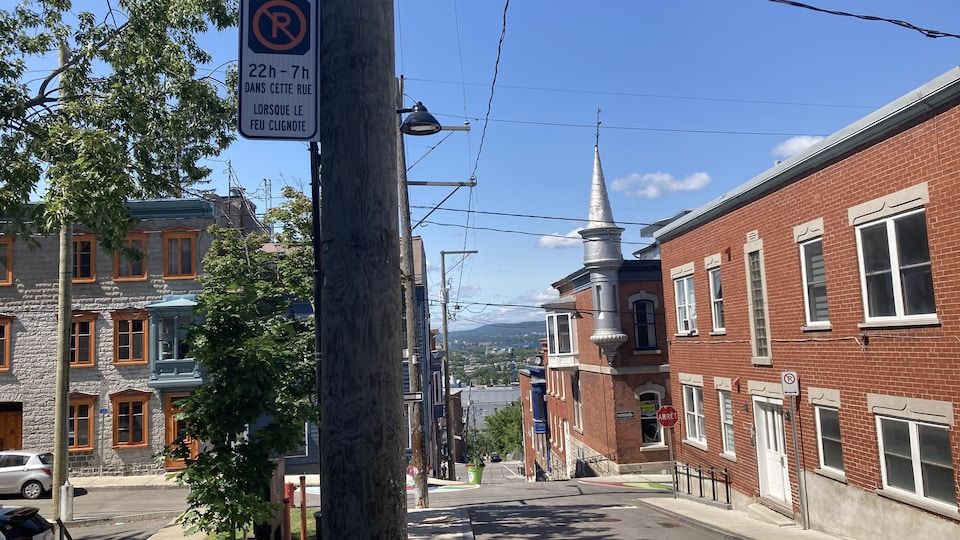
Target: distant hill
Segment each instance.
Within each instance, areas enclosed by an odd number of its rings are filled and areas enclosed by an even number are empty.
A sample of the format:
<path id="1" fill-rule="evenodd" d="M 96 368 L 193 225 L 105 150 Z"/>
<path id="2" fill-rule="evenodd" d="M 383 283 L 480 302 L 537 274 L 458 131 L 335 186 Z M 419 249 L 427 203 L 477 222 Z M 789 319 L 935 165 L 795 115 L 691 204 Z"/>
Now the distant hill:
<path id="1" fill-rule="evenodd" d="M 489 343 L 499 347 L 535 348 L 539 347 L 539 340 L 545 337 L 545 327 L 543 321 L 526 322 L 505 324 L 490 324 L 468 330 L 450 331 L 451 349 L 461 349 L 463 344 Z"/>

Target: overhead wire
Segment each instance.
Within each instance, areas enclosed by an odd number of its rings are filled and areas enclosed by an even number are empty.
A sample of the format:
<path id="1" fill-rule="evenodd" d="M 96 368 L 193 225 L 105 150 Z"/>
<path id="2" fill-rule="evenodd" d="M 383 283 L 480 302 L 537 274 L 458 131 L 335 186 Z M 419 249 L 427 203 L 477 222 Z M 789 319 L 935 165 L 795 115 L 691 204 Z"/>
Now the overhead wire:
<path id="1" fill-rule="evenodd" d="M 933 29 L 924 28 L 904 20 L 869 15 L 857 14 L 843 11 L 826 9 L 796 1 L 790 0 L 767 0 L 772 2 L 791 6 L 827 14 L 839 16 L 855 18 L 863 20 L 883 22 L 889 23 L 904 28 L 918 32 L 929 38 L 938 38 L 947 37 L 960 39 L 960 34 L 956 34 Z"/>
<path id="2" fill-rule="evenodd" d="M 472 230 L 504 233 L 533 236 L 566 239 L 578 242 L 601 241 L 607 241 L 600 239 L 595 240 L 591 239 L 583 239 L 571 236 L 548 233 L 540 233 L 536 232 L 478 226 L 476 225 L 466 225 L 428 221 L 422 218 L 419 223 L 423 223 L 443 227 L 450 227 L 467 228 Z M 648 246 L 652 242 L 639 242 L 621 241 L 620 243 L 624 245 L 629 245 Z"/>
<path id="3" fill-rule="evenodd" d="M 476 214 L 506 217 L 513 217 L 563 221 L 574 222 L 588 222 L 589 218 L 578 218 L 542 215 L 505 212 L 472 210 Z M 625 221 L 617 220 L 617 223 L 622 225 L 645 226 L 653 225 L 652 223 Z M 439 211 L 460 212 L 468 212 L 464 209 L 439 207 L 435 209 Z M 431 207 L 420 205 L 411 205 L 411 208 L 420 209 L 426 209 Z"/>

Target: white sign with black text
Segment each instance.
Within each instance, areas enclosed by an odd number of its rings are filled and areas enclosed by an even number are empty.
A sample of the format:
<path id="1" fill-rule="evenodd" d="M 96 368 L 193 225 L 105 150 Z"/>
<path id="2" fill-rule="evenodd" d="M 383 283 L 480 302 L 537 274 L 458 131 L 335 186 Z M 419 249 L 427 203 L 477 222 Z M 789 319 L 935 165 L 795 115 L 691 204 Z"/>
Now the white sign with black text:
<path id="1" fill-rule="evenodd" d="M 785 371 L 781 373 L 782 391 L 785 396 L 800 396 L 800 388 L 798 374 L 794 371 Z"/>

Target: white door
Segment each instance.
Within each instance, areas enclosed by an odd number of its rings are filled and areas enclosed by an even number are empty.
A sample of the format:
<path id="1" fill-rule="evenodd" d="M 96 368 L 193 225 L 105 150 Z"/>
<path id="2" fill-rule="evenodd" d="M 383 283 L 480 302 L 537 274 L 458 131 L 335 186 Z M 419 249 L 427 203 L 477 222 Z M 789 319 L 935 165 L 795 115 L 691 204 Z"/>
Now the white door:
<path id="1" fill-rule="evenodd" d="M 787 464 L 787 456 L 785 444 L 782 401 L 773 399 L 754 397 L 760 492 L 762 497 L 772 498 L 789 506 L 791 502 L 791 492 Z"/>

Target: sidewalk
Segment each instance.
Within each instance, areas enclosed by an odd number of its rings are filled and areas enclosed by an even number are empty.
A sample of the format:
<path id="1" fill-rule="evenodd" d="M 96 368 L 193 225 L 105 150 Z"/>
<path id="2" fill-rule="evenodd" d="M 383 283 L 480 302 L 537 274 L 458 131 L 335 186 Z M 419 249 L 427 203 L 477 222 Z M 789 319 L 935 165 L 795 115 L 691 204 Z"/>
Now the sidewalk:
<path id="1" fill-rule="evenodd" d="M 135 489 L 139 488 L 150 489 L 179 488 L 187 488 L 177 484 L 172 473 L 164 473 L 152 475 L 126 476 L 87 476 L 71 477 L 70 482 L 75 488 L 92 489 Z M 306 486 L 319 486 L 319 474 L 306 475 Z M 285 482 L 299 485 L 299 475 L 286 475 Z"/>

